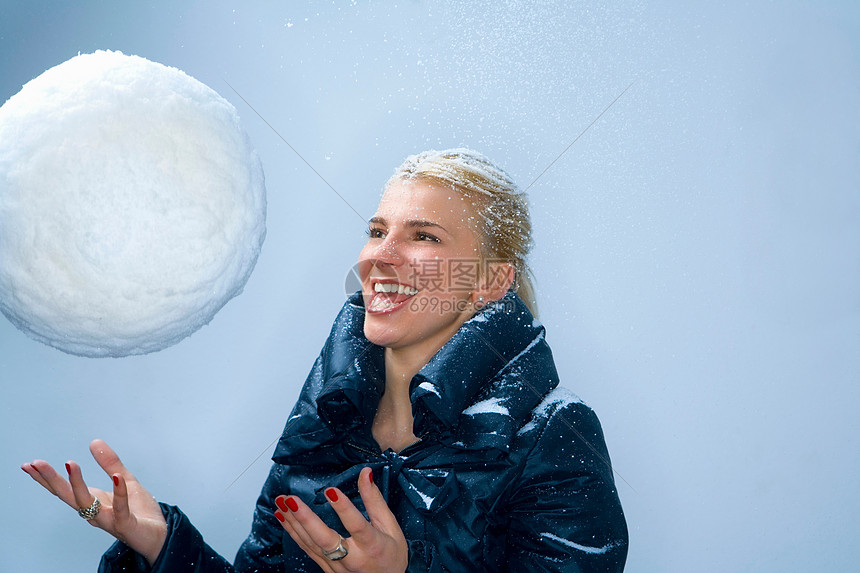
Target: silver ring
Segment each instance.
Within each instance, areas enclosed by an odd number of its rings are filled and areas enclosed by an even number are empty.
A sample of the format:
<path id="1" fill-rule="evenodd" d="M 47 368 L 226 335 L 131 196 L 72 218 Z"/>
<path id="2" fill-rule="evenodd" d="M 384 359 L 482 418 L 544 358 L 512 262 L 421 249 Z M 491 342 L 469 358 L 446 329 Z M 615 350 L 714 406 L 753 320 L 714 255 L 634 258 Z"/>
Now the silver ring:
<path id="1" fill-rule="evenodd" d="M 89 521 L 96 518 L 101 508 L 101 503 L 96 496 L 91 505 L 86 508 L 82 508 L 78 509 L 78 514 L 83 518 Z"/>
<path id="2" fill-rule="evenodd" d="M 341 536 L 339 536 L 338 544 L 336 548 L 330 551 L 323 550 L 323 555 L 328 559 L 332 561 L 337 561 L 342 559 L 348 555 L 348 550 L 343 546 L 344 538 Z"/>

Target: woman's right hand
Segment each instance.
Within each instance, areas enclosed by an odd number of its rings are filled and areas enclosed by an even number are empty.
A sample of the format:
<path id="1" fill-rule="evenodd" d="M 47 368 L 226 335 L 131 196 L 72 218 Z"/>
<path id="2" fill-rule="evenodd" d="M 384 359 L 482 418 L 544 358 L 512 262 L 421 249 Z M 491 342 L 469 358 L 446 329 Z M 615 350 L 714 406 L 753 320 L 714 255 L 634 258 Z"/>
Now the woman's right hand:
<path id="1" fill-rule="evenodd" d="M 167 524 L 158 503 L 125 467 L 117 455 L 104 441 L 97 439 L 90 443 L 90 451 L 97 462 L 113 480 L 113 491 L 109 492 L 94 488 L 88 488 L 83 478 L 80 466 L 73 461 L 66 462 L 66 468 L 69 478 L 65 479 L 45 460 L 37 460 L 20 466 L 28 475 L 75 510 L 89 507 L 97 497 L 102 507 L 94 519 L 88 520 L 91 525 L 103 529 L 139 553 L 152 565 L 159 555 L 167 536 Z"/>

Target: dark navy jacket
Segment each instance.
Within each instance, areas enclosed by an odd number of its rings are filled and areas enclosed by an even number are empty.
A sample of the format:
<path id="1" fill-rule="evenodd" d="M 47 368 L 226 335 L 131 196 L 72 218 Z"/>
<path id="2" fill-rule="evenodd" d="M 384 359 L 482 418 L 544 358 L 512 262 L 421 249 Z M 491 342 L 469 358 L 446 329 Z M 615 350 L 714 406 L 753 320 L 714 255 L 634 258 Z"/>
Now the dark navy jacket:
<path id="1" fill-rule="evenodd" d="M 370 431 L 384 384 L 384 349 L 369 342 L 363 335 L 364 311 L 360 296 L 354 295 L 341 310 L 319 358 L 315 362 L 274 454 L 274 464 L 258 500 L 251 531 L 232 566 L 204 543 L 199 533 L 176 507 L 162 505 L 169 524 L 168 540 L 152 570 L 158 573 L 236 573 L 315 572 L 319 569 L 291 539 L 274 516 L 274 497 L 292 493 L 311 503 L 323 520 L 346 536 L 336 516 L 324 500 L 322 489 L 337 485 L 363 510 L 356 488 L 358 472 L 367 465 L 374 469 L 374 477 L 410 544 L 409 572 L 513 571 L 622 572 L 627 552 L 627 531 L 600 425 L 593 411 L 566 390 L 558 387 L 558 377 L 543 329 L 512 291 L 503 299 L 487 306 L 466 323 L 411 381 L 414 432 L 421 440 L 398 453 L 380 450 Z M 119 542 L 104 555 L 99 572 L 148 571 L 144 561 Z"/>

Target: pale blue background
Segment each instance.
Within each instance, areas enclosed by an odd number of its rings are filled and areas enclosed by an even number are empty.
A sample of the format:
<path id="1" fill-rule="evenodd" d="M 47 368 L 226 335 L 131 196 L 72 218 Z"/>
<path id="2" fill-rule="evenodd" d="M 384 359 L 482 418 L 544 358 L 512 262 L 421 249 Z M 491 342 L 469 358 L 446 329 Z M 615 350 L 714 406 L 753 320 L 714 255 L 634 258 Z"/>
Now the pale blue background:
<path id="1" fill-rule="evenodd" d="M 265 166 L 269 196 L 268 239 L 244 294 L 229 303 L 208 326 L 176 346 L 153 355 L 115 360 L 75 358 L 32 341 L 0 318 L 0 489 L 6 504 L 0 524 L 0 572 L 91 572 L 110 540 L 44 492 L 17 468 L 37 456 L 60 466 L 70 457 L 81 461 L 93 484 L 109 485 L 86 451 L 91 437 L 106 438 L 159 499 L 180 504 L 214 547 L 231 558 L 246 533 L 272 447 L 344 296 L 343 281 L 363 241 L 364 223 L 228 88 L 229 82 L 366 218 L 372 214 L 381 185 L 406 154 L 430 147 L 472 146 L 499 160 L 524 187 L 531 183 L 630 82 L 630 90 L 530 189 L 536 238 L 533 260 L 544 323 L 564 382 L 599 412 L 609 444 L 631 533 L 629 572 L 848 571 L 860 560 L 860 443 L 860 25 L 860 5 L 852 2 L 557 2 L 79 2 L 0 2 L 0 102 L 43 71 L 81 52 L 112 48 L 178 67 L 217 90 L 235 104 Z M 261 451 L 264 456 L 229 487 Z"/>

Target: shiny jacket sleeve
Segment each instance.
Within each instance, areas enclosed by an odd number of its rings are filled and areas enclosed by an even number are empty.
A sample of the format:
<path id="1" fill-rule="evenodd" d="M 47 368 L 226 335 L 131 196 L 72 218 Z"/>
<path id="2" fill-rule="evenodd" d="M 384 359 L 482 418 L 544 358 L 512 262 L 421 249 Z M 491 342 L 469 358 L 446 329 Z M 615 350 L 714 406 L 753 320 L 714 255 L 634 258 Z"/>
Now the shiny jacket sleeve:
<path id="1" fill-rule="evenodd" d="M 524 468 L 508 502 L 511 517 L 507 550 L 510 571 L 551 572 L 623 572 L 627 552 L 628 538 L 627 527 L 615 487 L 608 454 L 599 422 L 593 411 L 582 403 L 568 402 L 550 415 L 546 425 L 527 457 Z"/>
<path id="2" fill-rule="evenodd" d="M 160 554 L 151 569 L 143 557 L 118 540 L 102 557 L 98 571 L 102 573 L 233 573 L 233 567 L 204 542 L 202 536 L 178 507 L 160 504 L 168 525 L 167 538 Z"/>
<path id="3" fill-rule="evenodd" d="M 251 533 L 239 549 L 234 566 L 222 557 L 203 540 L 202 536 L 182 511 L 178 507 L 160 504 L 168 524 L 168 532 L 165 545 L 151 569 L 143 557 L 136 553 L 123 543 L 117 542 L 103 555 L 98 571 L 104 573 L 278 573 L 284 572 L 283 559 L 283 529 L 277 521 L 273 513 L 275 490 L 279 487 L 281 466 L 274 464 L 256 505 Z"/>

